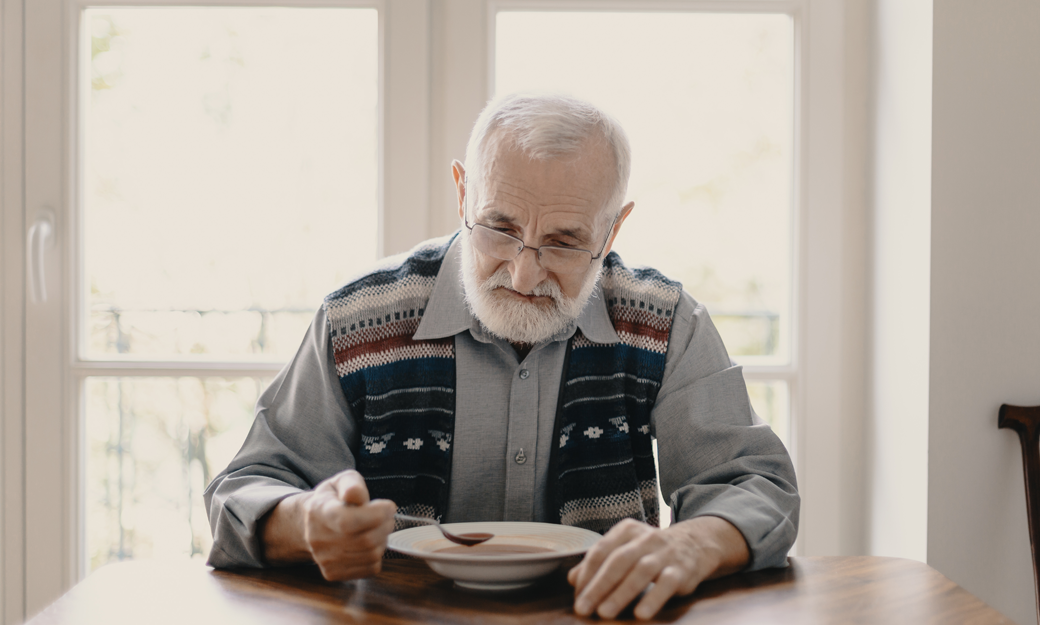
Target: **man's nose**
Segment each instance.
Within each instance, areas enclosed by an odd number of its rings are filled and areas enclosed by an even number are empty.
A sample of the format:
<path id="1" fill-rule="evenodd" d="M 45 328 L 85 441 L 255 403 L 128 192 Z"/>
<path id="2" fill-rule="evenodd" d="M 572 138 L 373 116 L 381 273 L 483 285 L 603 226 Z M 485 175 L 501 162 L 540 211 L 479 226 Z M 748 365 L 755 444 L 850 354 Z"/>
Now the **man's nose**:
<path id="1" fill-rule="evenodd" d="M 510 269 L 513 290 L 525 295 L 530 294 L 533 289 L 546 278 L 548 274 L 538 261 L 538 252 L 530 248 L 524 248 L 512 262 Z"/>

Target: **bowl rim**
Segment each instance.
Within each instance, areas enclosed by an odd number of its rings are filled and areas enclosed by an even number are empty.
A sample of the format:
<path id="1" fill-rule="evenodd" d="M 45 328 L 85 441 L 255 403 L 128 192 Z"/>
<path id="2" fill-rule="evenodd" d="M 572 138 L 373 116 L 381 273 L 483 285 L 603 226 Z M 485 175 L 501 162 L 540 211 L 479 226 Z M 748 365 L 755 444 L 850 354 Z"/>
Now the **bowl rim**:
<path id="1" fill-rule="evenodd" d="M 549 523 L 504 521 L 502 522 L 467 522 L 441 524 L 449 530 L 458 533 L 473 531 L 496 532 L 488 527 L 498 525 L 523 526 L 513 533 L 520 533 L 519 529 L 525 526 L 532 529 L 551 527 L 585 539 L 586 544 L 580 547 L 564 551 L 554 551 L 538 553 L 528 553 L 506 554 L 491 557 L 458 553 L 441 553 L 421 550 L 405 545 L 400 545 L 400 541 L 410 539 L 417 541 L 420 537 L 413 534 L 420 534 L 422 538 L 442 536 L 436 526 L 426 525 L 395 531 L 388 536 L 387 548 L 397 552 L 427 560 L 463 563 L 461 562 L 477 563 L 486 565 L 553 560 L 582 555 L 588 551 L 602 536 L 596 532 L 578 527 Z M 511 535 L 496 533 L 496 537 Z"/>

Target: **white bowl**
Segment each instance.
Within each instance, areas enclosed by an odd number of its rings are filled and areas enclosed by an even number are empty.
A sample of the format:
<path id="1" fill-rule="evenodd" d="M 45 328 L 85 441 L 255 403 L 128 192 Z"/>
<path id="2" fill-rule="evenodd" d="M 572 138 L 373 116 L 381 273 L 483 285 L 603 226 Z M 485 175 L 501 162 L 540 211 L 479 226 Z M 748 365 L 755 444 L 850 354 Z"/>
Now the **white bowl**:
<path id="1" fill-rule="evenodd" d="M 435 572 L 454 581 L 460 587 L 481 590 L 510 590 L 530 585 L 539 578 L 556 570 L 565 558 L 582 555 L 601 538 L 599 534 L 582 528 L 544 523 L 510 522 L 474 522 L 443 524 L 448 531 L 457 534 L 482 532 L 496 536 L 483 544 L 488 546 L 501 545 L 515 545 L 545 548 L 547 552 L 492 555 L 473 555 L 465 553 L 444 553 L 437 550 L 458 546 L 447 540 L 435 526 L 429 525 L 411 528 L 392 533 L 388 539 L 388 547 L 398 552 L 423 559 Z"/>

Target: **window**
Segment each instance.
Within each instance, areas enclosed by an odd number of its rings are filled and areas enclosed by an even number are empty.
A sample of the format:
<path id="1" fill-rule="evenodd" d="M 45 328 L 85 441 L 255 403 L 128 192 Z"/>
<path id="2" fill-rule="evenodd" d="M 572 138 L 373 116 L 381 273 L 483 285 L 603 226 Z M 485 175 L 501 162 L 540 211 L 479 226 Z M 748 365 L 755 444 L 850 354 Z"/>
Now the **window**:
<path id="1" fill-rule="evenodd" d="M 81 298 L 78 332 L 84 370 L 73 369 L 83 382 L 86 569 L 131 556 L 207 556 L 211 538 L 200 493 L 238 450 L 252 421 L 253 405 L 271 374 L 293 355 L 322 297 L 344 282 L 353 268 L 376 260 L 377 218 L 378 20 L 375 8 L 88 8 L 83 14 L 81 101 L 84 123 Z M 194 376 L 197 364 L 229 368 L 238 363 L 259 364 L 256 378 Z M 115 376 L 105 365 L 134 364 Z"/>
<path id="2" fill-rule="evenodd" d="M 630 262 L 652 264 L 683 281 L 709 308 L 748 381 L 753 403 L 794 448 L 803 495 L 803 553 L 836 553 L 840 484 L 834 477 L 841 431 L 828 419 L 840 411 L 840 360 L 833 340 L 838 323 L 841 222 L 830 209 L 841 202 L 840 86 L 841 12 L 831 3 L 808 0 L 735 0 L 725 3 L 683 0 L 654 4 L 561 2 L 468 0 L 410 3 L 393 0 L 261 0 L 228 8 L 207 0 L 127 0 L 95 7 L 86 0 L 18 4 L 26 14 L 5 12 L 5 69 L 3 80 L 4 295 L 4 543 L 3 612 L 10 623 L 32 615 L 97 564 L 126 555 L 202 556 L 209 544 L 200 496 L 207 480 L 238 449 L 258 393 L 292 353 L 321 298 L 363 262 L 458 228 L 449 171 L 450 158 L 462 158 L 467 134 L 481 107 L 496 90 L 560 87 L 611 108 L 630 132 L 636 154 L 631 193 L 638 206 L 615 248 Z M 667 231 L 665 244 L 643 249 L 651 211 L 680 226 Z M 613 55 L 617 49 L 654 66 L 654 73 Z M 758 99 L 757 114 L 725 97 Z M 729 140 L 705 149 L 699 138 Z M 578 48 L 571 33 L 592 35 Z"/>
<path id="3" fill-rule="evenodd" d="M 627 132 L 633 150 L 633 168 L 627 195 L 636 205 L 613 247 L 629 263 L 650 265 L 677 280 L 708 309 L 732 357 L 744 365 L 753 406 L 789 448 L 789 383 L 796 376 L 791 357 L 792 315 L 793 148 L 794 38 L 792 19 L 788 14 L 501 10 L 495 19 L 495 90 L 498 95 L 520 91 L 562 92 L 592 101 L 612 112 Z M 787 379 L 770 379 L 782 370 Z M 769 374 L 755 365 L 771 365 Z"/>

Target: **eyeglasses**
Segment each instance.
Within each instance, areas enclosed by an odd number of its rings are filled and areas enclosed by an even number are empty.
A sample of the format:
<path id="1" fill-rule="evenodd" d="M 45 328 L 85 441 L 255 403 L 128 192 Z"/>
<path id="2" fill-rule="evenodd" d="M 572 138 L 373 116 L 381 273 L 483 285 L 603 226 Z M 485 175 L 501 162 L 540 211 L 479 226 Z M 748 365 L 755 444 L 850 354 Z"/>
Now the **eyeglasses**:
<path id="1" fill-rule="evenodd" d="M 589 250 L 552 246 L 533 247 L 525 245 L 522 240 L 479 223 L 470 224 L 468 220 L 468 192 L 464 200 L 464 222 L 471 235 L 474 246 L 481 252 L 499 260 L 512 261 L 526 248 L 536 252 L 539 264 L 548 272 L 557 273 L 577 273 L 587 270 L 592 261 L 601 258 L 617 219 L 615 215 L 599 253 L 595 255 Z"/>

